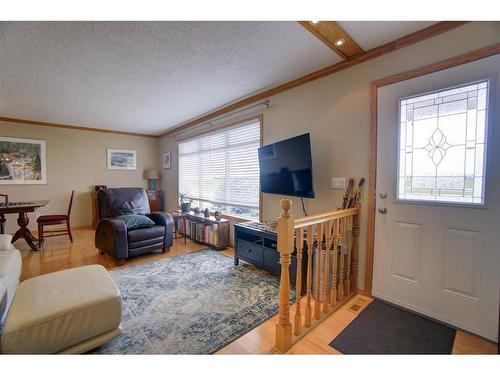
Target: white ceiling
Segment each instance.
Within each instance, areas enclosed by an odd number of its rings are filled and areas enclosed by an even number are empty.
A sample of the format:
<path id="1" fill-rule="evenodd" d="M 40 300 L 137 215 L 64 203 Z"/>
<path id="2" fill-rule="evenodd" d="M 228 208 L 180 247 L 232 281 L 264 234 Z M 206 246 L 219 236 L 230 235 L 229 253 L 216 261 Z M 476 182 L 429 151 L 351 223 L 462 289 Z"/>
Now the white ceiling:
<path id="1" fill-rule="evenodd" d="M 218 107 L 248 95 L 280 84 L 341 61 L 331 50 L 296 22 L 0 22 L 0 116 L 151 134 L 157 134 Z M 341 22 L 342 27 L 366 50 L 427 26 L 429 22 Z"/>
<path id="2" fill-rule="evenodd" d="M 348 21 L 346 22 L 338 22 L 341 26 L 360 46 L 363 50 L 368 50 L 392 41 L 429 26 L 437 22 L 422 22 L 400 21 Z"/>

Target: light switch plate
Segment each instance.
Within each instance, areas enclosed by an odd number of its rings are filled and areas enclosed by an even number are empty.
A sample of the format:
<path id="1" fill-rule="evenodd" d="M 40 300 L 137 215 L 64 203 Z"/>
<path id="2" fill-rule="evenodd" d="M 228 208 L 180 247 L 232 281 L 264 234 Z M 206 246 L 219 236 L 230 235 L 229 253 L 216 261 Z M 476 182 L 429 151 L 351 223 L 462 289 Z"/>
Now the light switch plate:
<path id="1" fill-rule="evenodd" d="M 344 189 L 346 188 L 347 178 L 343 177 L 332 177 L 331 182 L 331 188 L 334 189 Z"/>

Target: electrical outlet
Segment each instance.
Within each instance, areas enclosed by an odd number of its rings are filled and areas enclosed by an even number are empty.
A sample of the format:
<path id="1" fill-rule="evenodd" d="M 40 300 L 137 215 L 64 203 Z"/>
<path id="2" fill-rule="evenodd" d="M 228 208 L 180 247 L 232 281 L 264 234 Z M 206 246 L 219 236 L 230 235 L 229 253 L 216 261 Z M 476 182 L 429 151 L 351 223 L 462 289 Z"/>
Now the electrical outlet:
<path id="1" fill-rule="evenodd" d="M 343 177 L 332 177 L 331 182 L 331 188 L 334 189 L 344 189 L 346 188 L 347 178 Z"/>

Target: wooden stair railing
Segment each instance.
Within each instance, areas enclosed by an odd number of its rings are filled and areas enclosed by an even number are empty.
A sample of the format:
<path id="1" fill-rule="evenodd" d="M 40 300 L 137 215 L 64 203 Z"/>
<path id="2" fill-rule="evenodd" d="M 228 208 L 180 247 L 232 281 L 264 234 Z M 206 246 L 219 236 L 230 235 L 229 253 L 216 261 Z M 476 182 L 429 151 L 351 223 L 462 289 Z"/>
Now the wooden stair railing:
<path id="1" fill-rule="evenodd" d="M 329 212 L 295 219 L 290 215 L 291 201 L 284 198 L 281 202 L 282 213 L 278 219 L 277 236 L 277 244 L 280 255 L 281 271 L 279 297 L 280 302 L 275 344 L 277 349 L 281 352 L 286 352 L 294 343 L 327 317 L 357 292 L 359 219 L 360 209 L 360 203 L 355 203 L 353 208 Z M 290 317 L 290 298 L 291 294 L 290 273 L 291 255 L 296 250 L 297 265 L 295 286 L 296 290 L 296 303 L 294 311 L 293 326 Z M 302 258 L 307 254 L 306 285 L 304 301 L 302 295 Z"/>

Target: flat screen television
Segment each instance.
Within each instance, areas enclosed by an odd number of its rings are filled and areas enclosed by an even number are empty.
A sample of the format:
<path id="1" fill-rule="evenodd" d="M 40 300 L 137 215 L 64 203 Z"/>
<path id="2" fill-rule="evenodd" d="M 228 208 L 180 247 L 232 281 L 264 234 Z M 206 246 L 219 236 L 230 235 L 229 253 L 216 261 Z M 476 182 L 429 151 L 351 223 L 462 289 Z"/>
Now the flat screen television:
<path id="1" fill-rule="evenodd" d="M 310 133 L 298 136 L 258 148 L 260 171 L 260 184 L 261 192 L 266 193 L 276 194 L 301 197 L 314 198 L 311 149 L 310 142 Z"/>

